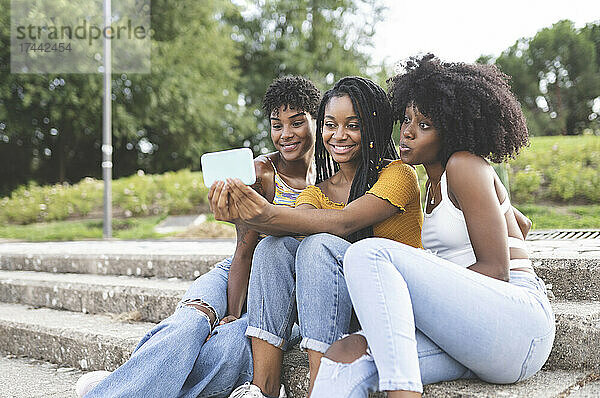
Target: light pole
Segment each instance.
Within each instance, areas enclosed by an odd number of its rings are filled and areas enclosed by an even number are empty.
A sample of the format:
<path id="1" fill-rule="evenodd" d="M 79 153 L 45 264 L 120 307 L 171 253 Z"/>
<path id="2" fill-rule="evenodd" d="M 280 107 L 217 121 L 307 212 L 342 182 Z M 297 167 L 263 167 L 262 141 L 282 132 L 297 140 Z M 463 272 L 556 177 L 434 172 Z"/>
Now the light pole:
<path id="1" fill-rule="evenodd" d="M 103 239 L 112 238 L 112 190 L 111 186 L 112 178 L 112 154 L 113 150 L 112 143 L 111 114 L 112 101 L 111 78 L 111 41 L 109 37 L 113 35 L 110 30 L 111 22 L 111 0 L 104 0 L 104 61 L 104 75 L 103 122 L 102 165 L 104 188 L 103 213 Z"/>

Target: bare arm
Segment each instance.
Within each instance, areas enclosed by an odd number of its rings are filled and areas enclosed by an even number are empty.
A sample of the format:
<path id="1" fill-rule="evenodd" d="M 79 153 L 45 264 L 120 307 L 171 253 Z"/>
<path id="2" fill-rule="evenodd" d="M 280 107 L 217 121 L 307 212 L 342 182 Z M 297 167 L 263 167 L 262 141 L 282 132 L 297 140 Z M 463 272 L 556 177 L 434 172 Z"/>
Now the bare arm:
<path id="1" fill-rule="evenodd" d="M 513 206 L 512 209 L 516 219 L 518 225 L 520 230 L 521 230 L 524 239 L 526 238 L 532 226 L 532 221 Z"/>
<path id="2" fill-rule="evenodd" d="M 292 208 L 271 205 L 259 195 L 238 180 L 228 180 L 227 184 L 230 195 L 234 202 L 239 218 L 257 230 L 273 235 L 285 235 L 290 233 L 311 234 L 325 232 L 344 237 L 363 228 L 376 224 L 390 217 L 398 212 L 398 208 L 387 201 L 370 194 L 366 194 L 350 203 L 342 210 L 305 208 L 304 207 Z M 222 213 L 229 213 L 232 211 L 225 211 Z"/>
<path id="3" fill-rule="evenodd" d="M 241 315 L 243 305 L 246 297 L 253 253 L 258 242 L 258 233 L 250 229 L 244 224 L 236 224 L 236 229 L 237 237 L 235 253 L 234 253 L 229 274 L 227 288 L 227 314 L 239 318 Z"/>
<path id="4" fill-rule="evenodd" d="M 476 257 L 476 262 L 469 267 L 469 269 L 494 278 L 507 281 L 509 273 L 509 253 L 507 239 L 508 233 L 505 219 L 502 213 L 494 186 L 494 171 L 481 157 L 464 152 L 459 152 L 452 155 L 446 166 L 446 172 L 449 188 L 456 199 L 464 215 L 470 240 Z"/>

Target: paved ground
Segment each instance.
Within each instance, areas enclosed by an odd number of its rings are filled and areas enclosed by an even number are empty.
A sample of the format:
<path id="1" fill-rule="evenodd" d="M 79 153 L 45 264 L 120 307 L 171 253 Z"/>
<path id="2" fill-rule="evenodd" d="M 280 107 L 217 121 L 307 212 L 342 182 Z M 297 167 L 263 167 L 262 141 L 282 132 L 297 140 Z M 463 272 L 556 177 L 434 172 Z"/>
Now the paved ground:
<path id="1" fill-rule="evenodd" d="M 63 253 L 72 255 L 79 254 L 133 255 L 137 254 L 152 255 L 184 255 L 188 256 L 198 254 L 226 255 L 233 253 L 235 246 L 235 240 L 225 239 L 207 239 L 203 240 L 112 240 L 101 241 L 49 242 L 34 243 L 26 242 L 0 242 L 0 254 L 59 254 Z M 557 241 L 551 240 L 531 241 L 527 242 L 532 257 L 587 258 L 600 258 L 600 239 L 585 239 L 573 241 Z"/>
<path id="2" fill-rule="evenodd" d="M 74 386 L 79 376 L 81 376 L 82 372 L 73 368 L 67 368 L 41 361 L 25 358 L 19 358 L 12 356 L 0 357 L 0 397 L 13 398 L 19 397 L 38 398 L 58 398 L 75 397 Z"/>
<path id="3" fill-rule="evenodd" d="M 187 255 L 204 254 L 225 255 L 232 254 L 235 248 L 235 240 L 223 239 L 212 239 L 208 240 L 111 240 L 60 242 L 0 242 L 0 254 L 42 254 L 46 255 L 55 254 L 84 254 L 93 255 L 97 254 L 114 255 L 133 255 L 137 254 L 148 255 Z"/>

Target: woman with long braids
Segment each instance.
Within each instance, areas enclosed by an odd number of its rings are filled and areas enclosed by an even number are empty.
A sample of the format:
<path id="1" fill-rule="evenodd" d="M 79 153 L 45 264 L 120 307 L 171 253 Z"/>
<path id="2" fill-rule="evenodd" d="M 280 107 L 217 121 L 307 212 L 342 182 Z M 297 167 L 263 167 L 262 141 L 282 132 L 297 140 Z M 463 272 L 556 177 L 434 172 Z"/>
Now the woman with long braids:
<path id="1" fill-rule="evenodd" d="M 323 354 L 331 344 L 349 331 L 352 314 L 352 308 L 343 277 L 341 260 L 350 243 L 371 236 L 385 237 L 417 248 L 421 246 L 421 232 L 422 216 L 419 191 L 415 169 L 399 161 L 391 137 L 393 124 L 390 104 L 383 89 L 368 79 L 346 76 L 324 95 L 318 112 L 316 152 L 317 185 L 306 188 L 298 197 L 295 208 L 275 208 L 240 182 L 228 181 L 227 187 L 214 186 L 209 195 L 216 219 L 231 220 L 240 219 L 259 231 L 284 237 L 268 237 L 259 242 L 254 255 L 248 297 L 249 324 L 246 335 L 251 337 L 254 366 L 253 382 L 234 391 L 231 397 L 249 397 L 276 396 L 280 394 L 280 372 L 284 350 L 289 346 L 293 323 L 298 321 L 302 338 L 301 347 L 308 350 L 311 388 Z M 287 235 L 292 233 L 311 235 L 300 241 Z"/>
<path id="2" fill-rule="evenodd" d="M 425 217 L 422 235 L 424 250 L 417 250 L 401 243 L 379 238 L 363 240 L 352 245 L 345 254 L 344 268 L 348 289 L 363 332 L 341 340 L 331 347 L 321 364 L 312 397 L 366 397 L 370 390 L 388 391 L 388 397 L 421 397 L 422 385 L 445 380 L 475 377 L 491 383 L 513 383 L 528 378 L 540 370 L 550 354 L 555 333 L 554 318 L 543 281 L 536 276 L 527 252 L 522 229 L 518 224 L 519 215 L 511 206 L 506 190 L 485 158 L 498 163 L 514 156 L 529 140 L 521 106 L 511 91 L 507 77 L 494 66 L 444 63 L 430 55 L 408 61 L 405 72 L 390 79 L 390 96 L 395 115 L 401 122 L 400 159 L 409 164 L 423 164 L 428 176 Z"/>

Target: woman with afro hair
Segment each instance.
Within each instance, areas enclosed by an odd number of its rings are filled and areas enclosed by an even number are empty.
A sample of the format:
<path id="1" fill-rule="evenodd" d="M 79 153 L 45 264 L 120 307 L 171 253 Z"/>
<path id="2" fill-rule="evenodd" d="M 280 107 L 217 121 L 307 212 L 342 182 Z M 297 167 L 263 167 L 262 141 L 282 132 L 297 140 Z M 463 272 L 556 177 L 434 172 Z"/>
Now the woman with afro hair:
<path id="1" fill-rule="evenodd" d="M 432 55 L 407 61 L 404 72 L 389 79 L 389 94 L 396 119 L 401 122 L 400 157 L 406 164 L 423 164 L 428 176 L 422 239 L 424 251 L 388 239 L 373 238 L 354 243 L 345 253 L 344 270 L 348 290 L 363 331 L 332 344 L 322 361 L 311 397 L 366 397 L 369 391 L 388 391 L 388 397 L 420 397 L 424 384 L 461 378 L 477 378 L 492 383 L 512 383 L 528 378 L 540 370 L 550 354 L 555 333 L 554 315 L 546 295 L 545 285 L 534 273 L 524 240 L 528 227 L 519 227 L 518 215 L 510 204 L 507 191 L 487 160 L 499 162 L 515 156 L 528 141 L 528 134 L 519 103 L 511 92 L 507 77 L 494 66 L 441 62 Z"/>

